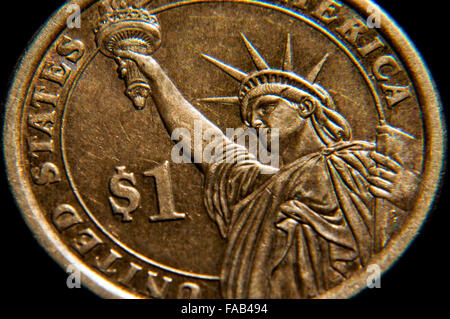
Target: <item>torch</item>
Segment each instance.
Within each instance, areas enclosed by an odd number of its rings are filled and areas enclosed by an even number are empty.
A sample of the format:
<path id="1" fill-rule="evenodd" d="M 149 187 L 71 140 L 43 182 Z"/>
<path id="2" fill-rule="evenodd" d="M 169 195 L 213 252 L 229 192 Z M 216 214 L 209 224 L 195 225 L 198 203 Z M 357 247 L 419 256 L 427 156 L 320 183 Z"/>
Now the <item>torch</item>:
<path id="1" fill-rule="evenodd" d="M 142 73 L 134 61 L 121 59 L 115 56 L 114 52 L 117 50 L 128 50 L 147 55 L 154 53 L 161 46 L 161 33 L 160 26 L 156 17 L 150 14 L 146 9 L 128 5 L 126 1 L 119 1 L 117 5 L 114 1 L 104 1 L 98 9 L 101 14 L 101 18 L 97 27 L 94 31 L 97 44 L 101 52 L 106 56 L 115 59 L 118 65 L 120 74 L 126 85 L 126 89 L 125 93 L 132 101 L 137 110 L 141 110 L 145 108 L 148 99 L 151 94 L 151 89 L 149 81 Z"/>

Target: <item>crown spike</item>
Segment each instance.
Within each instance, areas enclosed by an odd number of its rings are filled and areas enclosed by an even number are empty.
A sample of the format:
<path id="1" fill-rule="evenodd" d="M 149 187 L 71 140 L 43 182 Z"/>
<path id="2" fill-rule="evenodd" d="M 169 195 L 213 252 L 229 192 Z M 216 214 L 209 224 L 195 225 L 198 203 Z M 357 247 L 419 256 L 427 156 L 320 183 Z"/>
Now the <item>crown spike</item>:
<path id="1" fill-rule="evenodd" d="M 292 49 L 291 36 L 289 32 L 287 36 L 286 51 L 283 63 L 283 71 L 292 72 L 293 72 L 293 56 Z"/>
<path id="2" fill-rule="evenodd" d="M 266 62 L 258 52 L 256 49 L 245 36 L 242 32 L 241 36 L 248 51 L 254 63 L 258 70 L 265 70 L 270 69 L 270 68 Z"/>
<path id="3" fill-rule="evenodd" d="M 204 98 L 198 99 L 196 100 L 200 102 L 211 103 L 217 103 L 233 105 L 238 105 L 239 103 L 239 99 L 237 96 L 233 96 L 231 97 L 218 97 Z"/>
<path id="4" fill-rule="evenodd" d="M 216 59 L 202 53 L 202 57 L 206 59 L 208 61 L 213 64 L 224 72 L 238 81 L 241 82 L 247 77 L 247 74 L 241 71 L 222 62 Z"/>
<path id="5" fill-rule="evenodd" d="M 327 60 L 329 56 L 329 53 L 327 53 L 322 59 L 313 69 L 305 79 L 311 83 L 315 83 L 317 79 L 318 76 L 322 70 L 324 65 Z"/>

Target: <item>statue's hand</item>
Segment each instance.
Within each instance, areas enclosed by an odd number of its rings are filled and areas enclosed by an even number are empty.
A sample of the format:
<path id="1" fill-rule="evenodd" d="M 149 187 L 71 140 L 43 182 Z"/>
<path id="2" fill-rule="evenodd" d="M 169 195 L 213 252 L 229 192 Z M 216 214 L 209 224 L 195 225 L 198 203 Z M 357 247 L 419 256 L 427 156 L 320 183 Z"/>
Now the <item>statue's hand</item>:
<path id="1" fill-rule="evenodd" d="M 149 55 L 146 55 L 134 52 L 130 50 L 122 50 L 118 49 L 113 52 L 117 58 L 124 60 L 130 60 L 134 61 L 140 70 L 150 81 L 154 81 L 157 76 L 160 69 L 159 65 L 154 58 Z"/>
<path id="2" fill-rule="evenodd" d="M 373 196 L 387 200 L 396 206 L 406 211 L 410 210 L 417 192 L 417 187 L 420 181 L 420 173 L 405 168 L 399 163 L 388 157 L 376 152 L 371 153 L 371 158 L 377 163 L 377 167 L 369 168 L 369 174 L 368 181 L 372 184 L 369 189 Z"/>
<path id="3" fill-rule="evenodd" d="M 416 159 L 414 155 L 415 144 L 417 143 L 416 139 L 412 136 L 408 134 L 397 128 L 393 127 L 389 125 L 384 125 L 376 128 L 377 134 L 377 152 L 385 155 L 393 159 L 398 163 L 405 167 L 412 169 L 417 167 Z"/>

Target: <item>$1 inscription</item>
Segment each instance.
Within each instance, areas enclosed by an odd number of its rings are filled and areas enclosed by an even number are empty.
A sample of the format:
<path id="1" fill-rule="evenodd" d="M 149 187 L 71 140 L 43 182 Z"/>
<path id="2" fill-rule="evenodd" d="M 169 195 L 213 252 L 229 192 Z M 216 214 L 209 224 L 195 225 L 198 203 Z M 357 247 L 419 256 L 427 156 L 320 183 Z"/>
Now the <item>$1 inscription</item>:
<path id="1" fill-rule="evenodd" d="M 441 130 L 434 91 L 420 59 L 389 20 L 376 9 L 371 17 L 360 7 L 364 0 L 350 0 L 360 14 L 340 1 L 285 0 L 274 4 L 258 1 L 190 2 L 187 11 L 185 4 L 137 7 L 143 1 L 80 1 L 83 27 L 64 31 L 66 16 L 59 15 L 60 29 L 49 23 L 23 63 L 10 97 L 6 143 L 6 157 L 14 188 L 26 217 L 50 253 L 63 253 L 54 257 L 62 264 L 78 259 L 94 289 L 105 296 L 163 298 L 282 298 L 349 297 L 367 285 L 373 263 L 383 271 L 390 266 L 385 257 L 394 246 L 392 261 L 400 255 L 425 217 L 432 195 L 415 194 L 417 183 L 433 194 L 438 177 L 419 176 L 441 160 Z M 242 127 L 257 129 L 263 126 L 281 133 L 280 164 L 273 168 L 224 133 Z M 230 157 L 245 161 L 209 163 L 190 151 L 209 150 L 207 142 L 194 137 L 206 136 L 207 127 L 218 133 Z M 181 145 L 196 166 L 184 169 L 160 160 Z M 194 139 L 173 138 L 176 129 L 187 130 Z M 159 223 L 185 219 L 182 208 L 193 213 L 184 223 Z M 377 29 L 368 22 L 376 15 L 382 18 Z M 28 180 L 40 208 L 24 186 Z M 56 236 L 43 232 L 49 222 Z M 396 132 L 402 132 L 414 139 L 398 138 Z M 265 14 L 278 23 L 267 25 Z M 253 312 L 232 308 L 231 313 Z M 142 166 L 143 162 L 160 164 L 150 167 Z M 277 143 L 264 143 L 268 149 Z M 371 152 L 379 153 L 378 162 Z M 203 124 L 196 130 L 196 121 Z"/>
<path id="2" fill-rule="evenodd" d="M 109 197 L 109 201 L 114 215 L 122 215 L 122 222 L 133 222 L 132 214 L 136 212 L 141 207 L 141 194 L 135 187 L 137 183 L 136 178 L 134 173 L 128 173 L 125 166 L 116 167 L 116 174 L 110 179 L 110 192 L 115 197 Z M 150 170 L 145 172 L 143 176 L 150 177 L 154 177 L 156 185 L 159 208 L 159 213 L 150 217 L 150 222 L 158 222 L 171 221 L 185 219 L 185 214 L 176 212 L 175 207 L 175 203 L 172 188 L 172 183 L 170 175 L 170 167 L 168 161 Z M 120 205 L 118 198 L 128 201 L 127 205 Z"/>

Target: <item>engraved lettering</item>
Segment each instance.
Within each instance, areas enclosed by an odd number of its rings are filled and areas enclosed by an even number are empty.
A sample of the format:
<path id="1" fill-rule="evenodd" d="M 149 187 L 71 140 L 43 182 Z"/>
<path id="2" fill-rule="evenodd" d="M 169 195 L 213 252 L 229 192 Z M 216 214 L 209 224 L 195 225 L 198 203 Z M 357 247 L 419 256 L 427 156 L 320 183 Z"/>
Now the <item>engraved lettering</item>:
<path id="1" fill-rule="evenodd" d="M 56 113 L 57 112 L 53 111 L 52 112 L 38 113 L 30 113 L 28 119 L 28 124 L 32 127 L 50 136 L 51 137 L 53 133 L 54 126 L 56 119 Z"/>
<path id="2" fill-rule="evenodd" d="M 68 66 L 63 62 L 58 64 L 55 62 L 51 61 L 47 61 L 41 73 L 41 78 L 44 79 L 54 82 L 60 85 L 60 86 L 64 86 L 65 83 L 67 79 L 70 75 L 71 71 L 70 67 Z"/>
<path id="3" fill-rule="evenodd" d="M 214 87 L 223 80 L 209 76 L 218 69 L 238 82 L 232 96 L 228 86 L 218 89 L 215 98 L 202 89 L 192 91 L 185 97 L 164 71 L 165 67 L 159 64 L 160 58 L 150 56 L 159 48 L 162 32 L 156 16 L 152 16 L 140 35 L 129 33 L 129 23 L 123 23 L 120 16 L 136 14 L 135 9 L 122 2 L 119 10 L 113 7 L 104 9 L 105 15 L 95 30 L 98 51 L 119 63 L 119 72 L 128 88 L 125 93 L 138 111 L 144 109 L 148 98 L 152 96 L 162 125 L 170 137 L 179 127 L 185 131 L 176 131 L 179 137 L 191 136 L 189 157 L 206 177 L 203 195 L 207 214 L 215 221 L 219 235 L 230 245 L 237 243 L 237 249 L 225 249 L 223 256 L 225 270 L 218 278 L 223 284 L 220 290 L 222 298 L 277 298 L 281 296 L 300 298 L 320 297 L 328 291 L 334 295 L 335 288 L 362 268 L 366 268 L 375 255 L 374 247 L 380 229 L 377 221 L 383 210 L 383 202 L 401 208 L 415 202 L 416 189 L 420 182 L 420 174 L 403 165 L 401 157 L 416 158 L 412 136 L 390 125 L 390 118 L 381 104 L 376 102 L 378 121 L 364 117 L 353 133 L 351 125 L 359 117 L 351 111 L 358 108 L 359 99 L 366 95 L 366 85 L 374 96 L 377 92 L 371 83 L 375 76 L 366 74 L 367 63 L 373 63 L 384 49 L 381 38 L 375 39 L 377 30 L 369 30 L 366 21 L 352 16 L 342 17 L 340 1 L 299 1 L 320 18 L 314 18 L 339 28 L 339 38 L 361 55 L 371 57 L 365 61 L 352 60 L 356 65 L 350 66 L 349 59 L 330 47 L 317 44 L 315 36 L 307 32 L 301 42 L 316 53 L 305 60 L 306 65 L 318 62 L 310 69 L 296 75 L 293 51 L 296 39 L 287 34 L 286 44 L 275 43 L 280 32 L 269 39 L 260 33 L 257 47 L 242 33 L 243 46 L 234 54 L 230 45 L 214 53 L 212 42 L 200 49 L 211 71 L 202 63 L 202 71 Z M 266 128 L 270 135 L 279 128 L 281 169 L 267 165 L 245 145 L 240 145 L 223 133 L 223 120 L 210 121 L 200 110 L 212 108 L 213 102 L 225 107 L 216 114 L 224 116 L 226 112 L 240 113 L 241 121 L 232 126 L 253 129 Z M 175 282 L 162 271 L 158 274 L 147 269 L 136 275 L 139 268 L 131 269 L 131 276 L 137 283 L 143 275 L 146 293 L 156 298 L 194 296 L 200 295 L 199 287 L 183 281 Z M 159 211 L 150 221 L 171 220 L 176 209 L 168 161 L 143 174 L 156 180 L 156 194 Z M 226 154 L 213 154 L 219 161 L 205 161 L 205 146 L 211 146 L 208 155 L 213 155 L 212 144 L 205 137 L 210 130 L 219 133 Z M 326 218 L 313 218 L 329 215 L 328 207 L 338 207 L 347 213 L 338 230 L 335 222 Z M 346 245 L 333 250 L 333 239 L 343 236 L 346 243 L 358 243 L 357 248 Z M 240 25 L 230 36 L 229 44 L 236 43 L 239 33 L 249 28 Z M 134 113 L 129 118 L 138 129 L 147 120 Z M 354 139 L 370 125 L 375 136 L 364 136 L 367 141 Z M 336 273 L 322 272 L 329 266 L 331 254 L 336 262 Z M 275 44 L 277 49 L 263 55 L 263 43 Z M 356 66 L 365 77 L 346 76 Z M 388 98 L 397 99 L 402 95 L 391 88 Z M 246 276 L 225 276 L 246 268 Z M 265 138 L 267 152 L 272 152 L 274 145 Z M 204 104 L 199 109 L 188 101 L 195 100 Z M 355 185 L 352 175 L 364 176 Z M 288 282 L 285 275 L 289 273 L 297 273 Z M 364 194 L 358 191 L 359 184 L 366 186 Z M 347 158 L 357 156 L 358 166 Z M 149 145 L 158 147 L 158 143 L 149 138 Z M 259 263 L 272 255 L 273 262 Z M 290 23 L 283 23 L 286 29 L 296 28 Z M 236 67 L 225 61 L 240 61 Z M 264 170 L 272 176 L 261 179 Z M 301 190 L 303 183 L 311 180 L 305 190 Z M 305 285 L 305 278 L 313 278 L 312 282 Z M 328 73 L 320 73 L 331 63 Z M 282 243 L 277 241 L 277 235 L 283 235 Z M 276 66 L 272 60 L 280 53 Z M 155 159 L 156 155 L 149 154 L 147 160 Z M 228 111 L 230 105 L 235 105 L 235 111 Z M 192 48 L 187 38 L 183 44 Z M 186 57 L 179 51 L 179 61 Z M 343 58 L 349 65 L 337 62 Z M 351 122 L 345 118 L 344 113 L 350 115 Z M 389 75 L 388 70 L 382 69 L 383 75 Z M 342 72 L 338 80 L 332 76 Z M 303 266 L 312 256 L 313 262 Z M 368 8 L 358 7 L 357 11 L 364 11 Z M 325 34 L 334 41 L 333 34 Z M 227 162 L 220 160 L 227 154 Z M 272 57 L 267 61 L 263 58 L 267 55 Z M 282 286 L 287 289 L 269 289 Z M 243 304 L 237 310 L 246 310 Z M 328 75 L 330 80 L 320 81 Z M 329 233 L 325 238 L 323 228 Z M 406 85 L 398 80 L 395 84 Z M 254 71 L 248 68 L 253 63 Z"/>
<path id="4" fill-rule="evenodd" d="M 56 165 L 52 163 L 46 162 L 39 167 L 35 167 L 31 169 L 31 173 L 34 183 L 41 186 L 61 182 L 61 178 L 59 169 Z"/>
<path id="5" fill-rule="evenodd" d="M 390 79 L 390 77 L 400 72 L 401 70 L 400 66 L 399 65 L 395 59 L 391 56 L 386 55 L 378 58 L 375 62 L 373 66 L 373 73 L 378 81 L 386 81 Z M 382 68 L 386 68 L 391 69 L 390 76 L 385 73 Z"/>
<path id="6" fill-rule="evenodd" d="M 104 273 L 109 274 L 113 274 L 117 272 L 117 270 L 115 269 L 110 269 L 110 268 L 117 260 L 122 258 L 123 257 L 119 253 L 112 249 L 110 249 L 108 256 L 102 261 L 97 255 L 96 260 L 96 267 L 101 271 Z"/>
<path id="7" fill-rule="evenodd" d="M 177 299 L 200 299 L 201 295 L 201 290 L 200 286 L 194 283 L 187 282 L 180 285 Z"/>
<path id="8" fill-rule="evenodd" d="M 317 18 L 321 21 L 325 23 L 329 24 L 334 21 L 338 18 L 336 14 L 337 9 L 339 9 L 342 5 L 337 2 L 338 1 L 330 0 L 326 0 L 322 2 L 321 2 L 317 9 L 311 13 L 312 15 L 313 16 Z"/>
<path id="9" fill-rule="evenodd" d="M 59 42 L 56 47 L 56 49 L 57 53 L 64 57 L 68 60 L 74 63 L 76 63 L 84 56 L 85 52 L 85 47 L 84 43 L 79 40 L 74 40 L 68 36 L 64 35 Z"/>
<path id="10" fill-rule="evenodd" d="M 336 29 L 337 32 L 342 36 L 350 43 L 353 45 L 357 45 L 357 41 L 360 34 L 364 34 L 368 31 L 367 27 L 361 19 L 356 17 L 351 17 L 353 18 L 348 18 L 341 26 Z"/>
<path id="11" fill-rule="evenodd" d="M 154 177 L 156 181 L 156 185 L 159 204 L 159 215 L 153 216 L 150 217 L 150 221 L 155 222 L 166 221 L 170 221 L 182 219 L 185 219 L 186 215 L 182 213 L 177 213 L 175 210 L 175 204 L 172 189 L 172 183 L 170 174 L 169 170 L 170 170 L 169 162 L 167 160 L 165 163 L 151 170 L 144 173 L 145 176 L 150 177 Z"/>
<path id="12" fill-rule="evenodd" d="M 103 243 L 101 239 L 90 229 L 86 229 L 79 233 L 79 238 L 78 238 L 74 241 L 73 246 L 81 255 L 85 255 L 94 249 L 94 248 Z"/>
<path id="13" fill-rule="evenodd" d="M 162 285 L 158 285 L 155 280 L 158 276 L 158 274 L 151 271 L 148 272 L 147 289 L 149 290 L 151 297 L 155 298 L 156 299 L 160 299 L 164 298 L 167 294 L 169 286 L 169 285 L 173 280 L 172 278 L 164 276 Z"/>
<path id="14" fill-rule="evenodd" d="M 120 282 L 125 285 L 128 285 L 138 272 L 142 270 L 143 268 L 138 265 L 131 262 L 130 265 L 130 269 L 129 267 L 128 271 L 125 276 L 119 279 L 119 283 Z"/>
<path id="15" fill-rule="evenodd" d="M 51 139 L 46 141 L 42 141 L 36 136 L 32 136 L 27 139 L 30 152 L 33 157 L 38 157 L 40 156 L 36 153 L 47 152 L 53 153 L 54 151 L 54 141 Z"/>
<path id="16" fill-rule="evenodd" d="M 52 216 L 52 221 L 56 228 L 60 231 L 64 231 L 78 224 L 84 223 L 80 217 L 77 211 L 72 206 L 65 204 L 59 206 L 53 211 Z"/>
<path id="17" fill-rule="evenodd" d="M 31 103 L 33 107 L 40 108 L 42 107 L 41 103 L 43 103 L 51 105 L 55 107 L 56 107 L 59 98 L 59 94 L 54 95 L 54 94 L 48 92 L 46 87 L 44 86 L 37 86 L 35 89 L 33 94 Z"/>
<path id="18" fill-rule="evenodd" d="M 385 46 L 380 37 L 377 36 L 374 40 L 367 44 L 362 47 L 358 48 L 357 50 L 361 56 L 365 57 L 367 56 L 378 49 L 382 48 Z"/>
<path id="19" fill-rule="evenodd" d="M 386 97 L 385 97 L 389 107 L 393 107 L 408 98 L 412 96 L 411 91 L 409 86 L 396 86 L 392 85 L 382 84 L 381 87 Z"/>

